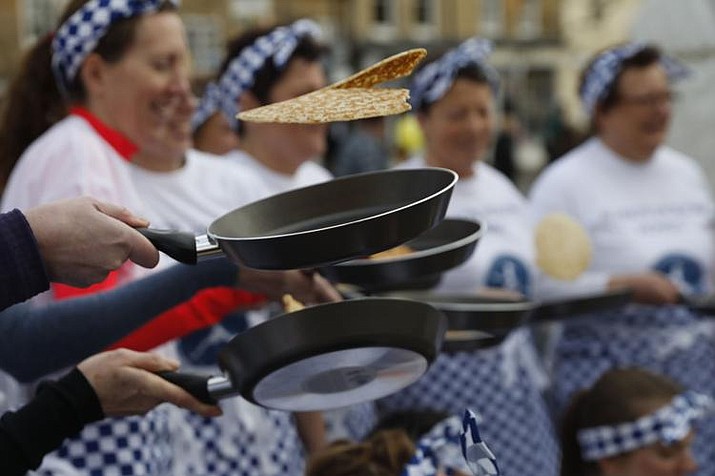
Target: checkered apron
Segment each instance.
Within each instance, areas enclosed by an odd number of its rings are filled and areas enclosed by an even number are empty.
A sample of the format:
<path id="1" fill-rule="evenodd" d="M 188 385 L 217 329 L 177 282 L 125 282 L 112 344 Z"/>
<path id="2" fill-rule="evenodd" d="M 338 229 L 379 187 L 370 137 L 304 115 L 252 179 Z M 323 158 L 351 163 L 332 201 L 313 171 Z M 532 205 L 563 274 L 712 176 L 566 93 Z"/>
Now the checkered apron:
<path id="1" fill-rule="evenodd" d="M 531 338 L 527 330 L 514 331 L 500 346 L 471 352 L 441 353 L 422 379 L 402 391 L 379 401 L 378 407 L 382 416 L 394 411 L 428 409 L 445 411 L 458 416 L 467 408 L 473 408 L 482 418 L 479 427 L 483 440 L 488 441 L 504 475 L 524 475 L 557 476 L 559 466 L 559 450 L 551 421 L 540 389 L 544 382 L 533 365 L 537 360 Z"/>
<path id="2" fill-rule="evenodd" d="M 290 413 L 263 409 L 239 397 L 222 401 L 223 416 L 216 419 L 208 419 L 189 412 L 182 412 L 175 425 L 175 441 L 180 443 L 176 446 L 174 474 L 184 476 L 251 476 L 262 475 L 299 476 L 303 474 L 304 466 L 302 447 Z"/>
<path id="3" fill-rule="evenodd" d="M 77 437 L 69 439 L 56 451 L 45 457 L 42 467 L 36 472 L 43 476 L 111 476 L 137 475 L 160 476 L 172 476 L 172 451 L 169 415 L 172 409 L 169 405 L 163 405 L 153 410 L 143 417 L 112 418 L 87 426 Z"/>
<path id="4" fill-rule="evenodd" d="M 697 316 L 683 306 L 670 306 L 654 307 L 633 305 L 624 310 L 590 316 L 565 325 L 560 339 L 556 345 L 554 356 L 552 398 L 555 414 L 560 415 L 574 393 L 592 385 L 603 372 L 614 367 L 636 366 L 660 373 L 673 379 L 688 389 L 715 396 L 715 321 Z M 715 476 L 715 419 L 709 418 L 700 423 L 693 448 L 694 455 L 700 467 L 697 476 Z"/>

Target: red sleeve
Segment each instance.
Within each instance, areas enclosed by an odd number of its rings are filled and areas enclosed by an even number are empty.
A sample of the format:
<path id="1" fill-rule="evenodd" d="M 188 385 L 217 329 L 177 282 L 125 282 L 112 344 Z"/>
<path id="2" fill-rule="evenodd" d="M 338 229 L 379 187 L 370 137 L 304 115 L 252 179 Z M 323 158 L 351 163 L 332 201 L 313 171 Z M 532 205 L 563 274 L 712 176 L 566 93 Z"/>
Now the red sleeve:
<path id="1" fill-rule="evenodd" d="M 118 285 L 119 271 L 111 271 L 105 280 L 85 288 L 78 288 L 63 284 L 53 283 L 50 285 L 55 299 L 60 300 L 79 297 L 88 295 L 112 289 Z"/>
<path id="2" fill-rule="evenodd" d="M 140 351 L 147 351 L 169 341 L 182 337 L 200 329 L 216 324 L 228 313 L 236 310 L 254 307 L 267 301 L 265 296 L 227 287 L 216 287 L 202 290 L 195 294 L 193 298 L 164 312 L 134 332 L 112 345 L 108 349 L 125 348 Z"/>

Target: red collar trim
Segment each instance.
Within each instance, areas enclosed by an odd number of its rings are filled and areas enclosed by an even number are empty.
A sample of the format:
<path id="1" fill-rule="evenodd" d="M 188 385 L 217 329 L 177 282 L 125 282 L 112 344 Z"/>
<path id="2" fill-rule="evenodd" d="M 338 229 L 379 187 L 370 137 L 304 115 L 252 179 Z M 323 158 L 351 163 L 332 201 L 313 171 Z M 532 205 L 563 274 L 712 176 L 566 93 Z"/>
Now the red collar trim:
<path id="1" fill-rule="evenodd" d="M 70 109 L 70 114 L 80 117 L 87 121 L 94 130 L 123 158 L 128 161 L 131 161 L 133 157 L 138 151 L 138 147 L 124 135 L 117 131 L 111 128 L 99 119 L 99 118 L 83 107 L 75 106 Z"/>

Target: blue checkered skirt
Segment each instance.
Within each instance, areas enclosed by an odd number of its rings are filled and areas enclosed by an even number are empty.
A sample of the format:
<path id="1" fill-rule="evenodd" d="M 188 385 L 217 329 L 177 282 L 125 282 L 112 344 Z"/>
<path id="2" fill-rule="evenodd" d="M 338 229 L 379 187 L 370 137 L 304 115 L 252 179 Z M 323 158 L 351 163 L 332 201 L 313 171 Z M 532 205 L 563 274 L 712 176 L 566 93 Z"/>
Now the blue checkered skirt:
<path id="1" fill-rule="evenodd" d="M 556 417 L 561 415 L 573 394 L 592 385 L 604 371 L 616 367 L 637 366 L 666 375 L 687 388 L 715 396 L 715 321 L 695 315 L 684 306 L 653 307 L 633 305 L 622 311 L 601 314 L 581 319 L 565 325 L 554 351 L 551 399 Z M 715 417 L 701 422 L 693 447 L 694 455 L 700 466 L 699 476 L 715 476 Z"/>
<path id="2" fill-rule="evenodd" d="M 129 475 L 172 476 L 172 449 L 169 416 L 171 409 L 170 405 L 163 405 L 153 410 L 143 417 L 111 418 L 88 426 L 77 436 L 68 440 L 56 451 L 45 457 L 42 466 L 37 472 L 43 476 L 110 476 Z"/>
<path id="3" fill-rule="evenodd" d="M 224 413 L 220 418 L 205 418 L 187 411 L 179 411 L 175 414 L 174 429 L 175 456 L 174 474 L 184 476 L 253 476 L 257 475 L 276 476 L 301 476 L 304 470 L 304 453 L 291 413 L 264 409 L 250 403 L 239 397 L 224 400 L 221 405 Z"/>
<path id="4" fill-rule="evenodd" d="M 542 393 L 545 382 L 539 368 L 535 350 L 530 336 L 526 330 L 519 330 L 512 333 L 500 346 L 471 352 L 441 353 L 428 371 L 420 380 L 398 393 L 378 401 L 378 407 L 381 415 L 404 410 L 431 410 L 444 411 L 454 415 L 461 415 L 466 407 L 473 409 L 482 419 L 479 425 L 481 435 L 494 453 L 504 474 L 509 475 L 522 475 L 557 476 L 559 466 L 559 452 L 556 437 Z"/>

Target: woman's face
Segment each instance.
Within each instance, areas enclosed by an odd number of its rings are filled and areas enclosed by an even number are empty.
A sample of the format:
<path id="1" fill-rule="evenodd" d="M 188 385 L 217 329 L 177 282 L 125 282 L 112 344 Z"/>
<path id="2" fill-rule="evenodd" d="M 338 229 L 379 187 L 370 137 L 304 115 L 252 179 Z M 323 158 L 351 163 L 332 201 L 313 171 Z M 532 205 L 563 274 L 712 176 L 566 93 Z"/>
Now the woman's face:
<path id="1" fill-rule="evenodd" d="M 665 141 L 672 113 L 672 102 L 673 96 L 666 70 L 658 63 L 642 68 L 631 68 L 624 71 L 617 85 L 617 103 L 606 112 L 598 112 L 596 119 L 599 136 L 617 151 L 631 159 L 647 159 Z"/>
<path id="2" fill-rule="evenodd" d="M 471 175 L 472 165 L 478 160 L 482 159 L 490 147 L 494 128 L 494 102 L 491 88 L 486 84 L 463 78 L 458 78 L 443 98 L 432 104 L 428 112 L 418 115 L 426 140 L 428 160 L 430 164 L 449 168 L 464 176 Z"/>
<path id="3" fill-rule="evenodd" d="M 258 141 L 263 141 L 271 150 L 271 155 L 278 163 L 278 167 L 290 173 L 306 161 L 317 157 L 325 152 L 327 128 L 324 124 L 312 125 L 284 124 L 254 124 L 244 123 L 246 133 L 245 140 L 250 140 L 249 136 Z M 269 102 L 273 103 L 291 99 L 324 87 L 327 82 L 323 66 L 319 61 L 307 61 L 301 58 L 294 58 L 288 65 L 279 81 L 274 84 L 269 93 Z"/>
<path id="4" fill-rule="evenodd" d="M 190 95 L 189 80 L 189 54 L 183 24 L 178 14 L 173 12 L 161 12 L 143 16 L 137 24 L 134 41 L 119 61 L 110 64 L 99 59 L 97 71 L 92 80 L 93 87 L 89 88 L 88 107 L 109 125 L 125 135 L 138 146 L 140 150 L 159 155 L 166 144 L 167 122 L 174 119 L 176 106 L 186 102 Z M 175 139 L 184 141 L 187 148 L 191 143 L 190 131 L 177 130 Z"/>
<path id="5" fill-rule="evenodd" d="M 604 476 L 687 476 L 697 470 L 697 465 L 692 455 L 691 448 L 694 435 L 691 433 L 687 438 L 670 446 L 659 444 L 654 444 L 613 459 L 612 464 L 605 467 Z"/>

